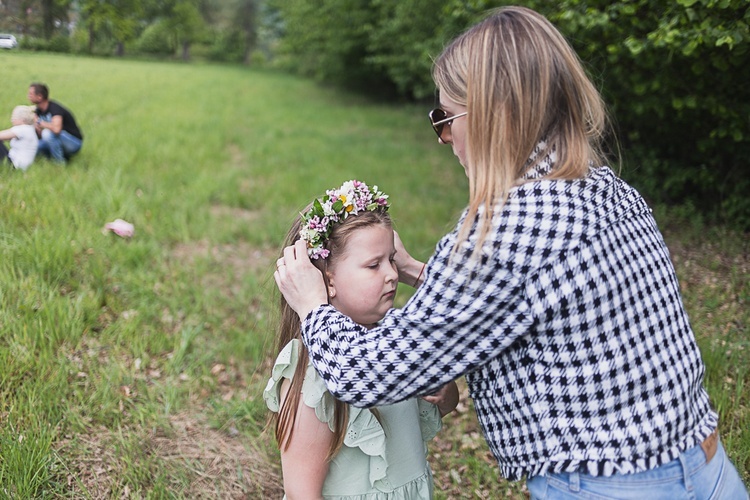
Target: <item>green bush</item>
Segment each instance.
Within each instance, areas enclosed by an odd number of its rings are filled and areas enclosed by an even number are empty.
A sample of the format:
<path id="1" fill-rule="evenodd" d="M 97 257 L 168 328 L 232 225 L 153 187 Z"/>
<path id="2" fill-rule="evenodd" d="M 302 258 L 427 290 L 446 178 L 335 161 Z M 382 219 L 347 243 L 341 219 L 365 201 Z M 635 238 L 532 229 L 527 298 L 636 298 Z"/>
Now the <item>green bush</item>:
<path id="1" fill-rule="evenodd" d="M 42 38 L 35 37 L 29 36 L 23 36 L 19 41 L 19 47 L 22 49 L 32 51 L 46 51 L 48 45 L 47 41 Z"/>
<path id="2" fill-rule="evenodd" d="M 374 30 L 374 24 L 380 13 L 381 1 L 369 2 L 353 2 L 346 0 L 271 0 L 271 6 L 279 10 L 283 19 L 284 33 L 277 49 L 280 57 L 276 64 L 302 75 L 309 76 L 319 81 L 325 81 L 368 92 L 382 94 L 395 88 L 394 83 L 383 70 L 382 63 L 371 58 L 376 55 L 369 46 Z"/>
<path id="3" fill-rule="evenodd" d="M 135 43 L 135 50 L 141 53 L 159 55 L 173 55 L 176 51 L 176 45 L 170 34 L 167 24 L 164 22 L 156 22 L 147 27 Z"/>
<path id="4" fill-rule="evenodd" d="M 47 50 L 52 52 L 67 53 L 71 52 L 71 43 L 70 39 L 67 35 L 59 34 L 52 37 L 48 42 Z"/>
<path id="5" fill-rule="evenodd" d="M 20 48 L 33 51 L 42 51 L 66 53 L 71 52 L 71 43 L 70 38 L 66 35 L 58 34 L 48 40 L 41 38 L 26 36 L 19 41 Z"/>
<path id="6" fill-rule="evenodd" d="M 89 34 L 87 30 L 83 29 L 76 29 L 71 36 L 71 52 L 78 54 L 85 54 L 89 52 Z"/>
<path id="7" fill-rule="evenodd" d="M 215 34 L 214 38 L 207 55 L 210 60 L 224 62 L 243 62 L 245 47 L 245 43 L 241 33 L 237 30 L 226 30 Z"/>
<path id="8" fill-rule="evenodd" d="M 741 227 L 750 228 L 750 181 L 747 175 L 747 160 L 750 156 L 750 87 L 736 83 L 750 81 L 750 67 L 747 63 L 750 46 L 749 11 L 745 0 L 642 0 L 622 2 L 566 0 L 549 7 L 540 1 L 540 8 L 570 39 L 597 79 L 601 81 L 606 100 L 612 105 L 625 155 L 625 174 L 653 201 L 674 204 L 689 204 Z"/>

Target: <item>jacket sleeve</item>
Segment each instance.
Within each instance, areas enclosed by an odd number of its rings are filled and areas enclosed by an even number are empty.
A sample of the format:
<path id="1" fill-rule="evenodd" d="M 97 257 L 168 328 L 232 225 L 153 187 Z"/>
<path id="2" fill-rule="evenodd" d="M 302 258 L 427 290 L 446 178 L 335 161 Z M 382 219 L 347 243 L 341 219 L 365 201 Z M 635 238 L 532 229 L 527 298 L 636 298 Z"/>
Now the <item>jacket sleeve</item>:
<path id="1" fill-rule="evenodd" d="M 483 255 L 477 259 L 470 258 L 471 249 L 467 242 L 458 254 L 451 255 L 454 237 L 452 232 L 440 242 L 425 271 L 425 281 L 403 309 L 392 309 L 376 328 L 367 330 L 330 306 L 322 306 L 311 312 L 303 323 L 303 339 L 309 350 L 312 363 L 334 396 L 355 406 L 366 407 L 383 404 L 391 404 L 416 395 L 426 394 L 478 367 L 495 357 L 521 335 L 528 331 L 533 322 L 524 292 L 524 283 L 497 256 Z"/>

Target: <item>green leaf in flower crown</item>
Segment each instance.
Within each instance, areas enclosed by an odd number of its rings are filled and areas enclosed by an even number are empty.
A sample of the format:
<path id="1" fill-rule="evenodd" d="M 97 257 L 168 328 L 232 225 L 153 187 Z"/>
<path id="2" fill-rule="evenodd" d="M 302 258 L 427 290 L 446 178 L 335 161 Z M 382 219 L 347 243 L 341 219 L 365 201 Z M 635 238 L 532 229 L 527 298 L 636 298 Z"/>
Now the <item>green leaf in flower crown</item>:
<path id="1" fill-rule="evenodd" d="M 324 214 L 323 208 L 319 200 L 316 198 L 313 203 L 312 211 L 313 215 L 316 215 L 323 218 Z"/>
<path id="2" fill-rule="evenodd" d="M 343 202 L 341 200 L 337 200 L 332 206 L 332 210 L 337 213 L 341 212 L 344 206 Z"/>

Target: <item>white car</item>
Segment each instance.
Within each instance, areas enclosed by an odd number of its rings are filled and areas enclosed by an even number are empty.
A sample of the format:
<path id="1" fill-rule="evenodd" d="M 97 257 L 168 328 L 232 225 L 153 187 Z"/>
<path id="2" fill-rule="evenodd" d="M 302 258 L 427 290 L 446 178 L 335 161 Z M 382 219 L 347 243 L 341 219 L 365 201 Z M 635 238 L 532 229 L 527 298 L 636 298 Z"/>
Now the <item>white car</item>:
<path id="1" fill-rule="evenodd" d="M 9 49 L 17 48 L 18 44 L 17 40 L 14 35 L 5 34 L 0 34 L 0 48 Z"/>

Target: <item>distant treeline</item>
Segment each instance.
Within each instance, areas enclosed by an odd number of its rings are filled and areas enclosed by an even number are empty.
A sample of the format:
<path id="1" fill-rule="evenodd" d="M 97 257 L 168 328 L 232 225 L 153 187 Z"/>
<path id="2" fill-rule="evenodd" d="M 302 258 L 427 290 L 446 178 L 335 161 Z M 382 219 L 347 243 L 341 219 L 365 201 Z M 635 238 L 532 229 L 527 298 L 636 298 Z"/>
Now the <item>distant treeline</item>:
<path id="1" fill-rule="evenodd" d="M 615 119 L 616 137 L 623 160 L 623 173 L 653 202 L 685 206 L 690 213 L 750 230 L 750 3 L 746 0 L 569 0 L 532 0 L 515 2 L 542 12 L 569 37 L 610 106 Z M 435 98 L 430 73 L 432 60 L 449 40 L 485 15 L 488 10 L 510 2 L 491 0 L 212 0 L 32 0 L 32 7 L 0 22 L 6 30 L 11 19 L 20 30 L 22 48 L 100 54 L 137 54 L 271 65 L 380 98 L 423 101 Z M 9 0 L 0 6 L 0 19 L 9 9 L 28 4 L 30 0 Z"/>

